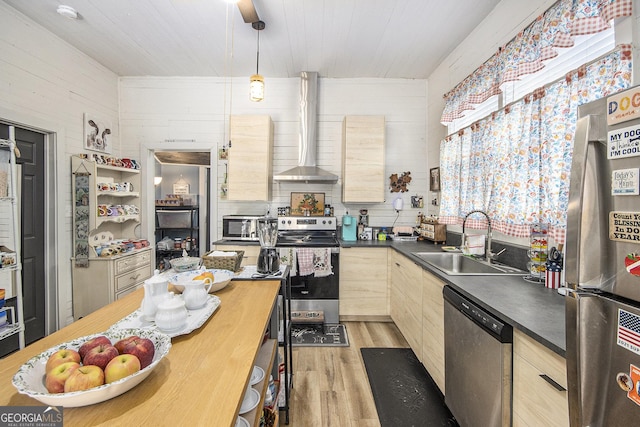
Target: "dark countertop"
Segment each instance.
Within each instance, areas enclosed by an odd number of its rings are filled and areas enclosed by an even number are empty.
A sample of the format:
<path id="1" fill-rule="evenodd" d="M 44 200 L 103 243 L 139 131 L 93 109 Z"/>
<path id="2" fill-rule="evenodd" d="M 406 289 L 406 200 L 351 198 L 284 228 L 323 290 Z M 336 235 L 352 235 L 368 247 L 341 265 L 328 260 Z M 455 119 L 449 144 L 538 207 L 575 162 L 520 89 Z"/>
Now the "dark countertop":
<path id="1" fill-rule="evenodd" d="M 556 290 L 548 289 L 541 284 L 530 283 L 517 276 L 449 276 L 430 266 L 419 258 L 412 255 L 412 252 L 440 252 L 440 246 L 429 242 L 395 242 L 391 240 L 383 241 L 376 240 L 347 242 L 340 240 L 341 247 L 381 247 L 393 248 L 436 276 L 481 307 L 487 310 L 515 328 L 526 334 L 561 356 L 565 358 L 565 297 L 558 294 Z M 256 242 L 218 241 L 214 244 L 258 244 Z"/>

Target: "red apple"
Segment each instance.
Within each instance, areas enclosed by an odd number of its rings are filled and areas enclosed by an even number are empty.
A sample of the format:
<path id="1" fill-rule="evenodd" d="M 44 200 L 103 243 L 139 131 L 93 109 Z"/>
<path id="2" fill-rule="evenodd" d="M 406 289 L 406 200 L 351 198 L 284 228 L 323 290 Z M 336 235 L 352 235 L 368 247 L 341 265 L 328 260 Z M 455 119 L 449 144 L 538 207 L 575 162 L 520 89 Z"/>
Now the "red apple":
<path id="1" fill-rule="evenodd" d="M 103 369 L 104 369 L 111 360 L 115 357 L 119 355 L 118 350 L 110 344 L 100 344 L 94 347 L 84 356 L 83 361 L 83 365 L 95 365 Z"/>
<path id="2" fill-rule="evenodd" d="M 124 354 L 124 349 L 127 344 L 133 340 L 138 339 L 140 339 L 140 337 L 133 335 L 135 336 L 130 336 L 126 338 L 120 340 L 114 344 L 114 346 L 118 351 L 120 354 Z"/>
<path id="3" fill-rule="evenodd" d="M 48 371 L 45 377 L 45 384 L 46 388 L 49 393 L 60 393 L 64 392 L 64 386 L 66 381 L 73 372 L 75 370 L 80 367 L 80 363 L 73 361 L 69 361 L 58 365 Z"/>
<path id="4" fill-rule="evenodd" d="M 94 337 L 94 338 L 86 342 L 80 347 L 78 351 L 83 361 L 87 353 L 94 347 L 98 345 L 103 344 L 111 345 L 111 341 L 105 336 L 101 336 Z"/>
<path id="5" fill-rule="evenodd" d="M 134 373 L 139 371 L 141 367 L 139 359 L 134 354 L 123 354 L 115 357 L 108 363 L 104 371 L 105 375 L 105 383 L 110 383 L 126 377 Z"/>
<path id="6" fill-rule="evenodd" d="M 155 351 L 154 343 L 150 339 L 146 338 L 137 338 L 132 340 L 124 347 L 123 354 L 132 354 L 136 356 L 139 360 L 141 365 L 141 370 L 152 363 Z"/>
<path id="7" fill-rule="evenodd" d="M 104 372 L 100 367 L 93 365 L 84 365 L 76 368 L 68 377 L 64 385 L 64 393 L 69 392 L 85 390 L 99 386 L 104 384 Z"/>
<path id="8" fill-rule="evenodd" d="M 69 362 L 75 362 L 80 364 L 81 358 L 78 352 L 72 349 L 61 349 L 54 353 L 48 358 L 45 369 L 45 373 L 47 373 L 52 369 L 64 363 Z"/>

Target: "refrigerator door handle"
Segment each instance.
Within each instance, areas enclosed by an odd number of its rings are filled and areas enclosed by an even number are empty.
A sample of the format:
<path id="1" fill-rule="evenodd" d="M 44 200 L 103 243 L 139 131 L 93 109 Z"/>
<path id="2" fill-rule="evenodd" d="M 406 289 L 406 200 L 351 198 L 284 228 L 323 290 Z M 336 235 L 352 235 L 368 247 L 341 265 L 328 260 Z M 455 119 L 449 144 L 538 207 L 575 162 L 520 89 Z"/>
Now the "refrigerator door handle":
<path id="1" fill-rule="evenodd" d="M 567 214 L 567 222 L 565 252 L 565 279 L 568 287 L 574 288 L 580 285 L 579 280 L 580 237 L 583 211 L 583 194 L 588 154 L 590 143 L 606 143 L 606 130 L 603 124 L 603 117 L 591 114 L 578 119 L 576 126 L 572 159 L 570 187 Z"/>

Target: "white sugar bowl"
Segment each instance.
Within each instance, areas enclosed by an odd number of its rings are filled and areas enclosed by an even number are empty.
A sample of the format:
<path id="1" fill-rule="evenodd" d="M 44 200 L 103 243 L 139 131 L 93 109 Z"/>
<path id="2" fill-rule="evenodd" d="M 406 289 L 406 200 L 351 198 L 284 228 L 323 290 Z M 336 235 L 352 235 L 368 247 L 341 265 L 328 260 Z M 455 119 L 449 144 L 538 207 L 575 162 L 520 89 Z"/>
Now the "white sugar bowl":
<path id="1" fill-rule="evenodd" d="M 158 308 L 155 317 L 156 326 L 163 332 L 170 332 L 182 329 L 186 326 L 188 314 L 184 301 L 181 296 L 176 295 L 172 292 L 169 292 L 167 296 L 158 304 Z"/>

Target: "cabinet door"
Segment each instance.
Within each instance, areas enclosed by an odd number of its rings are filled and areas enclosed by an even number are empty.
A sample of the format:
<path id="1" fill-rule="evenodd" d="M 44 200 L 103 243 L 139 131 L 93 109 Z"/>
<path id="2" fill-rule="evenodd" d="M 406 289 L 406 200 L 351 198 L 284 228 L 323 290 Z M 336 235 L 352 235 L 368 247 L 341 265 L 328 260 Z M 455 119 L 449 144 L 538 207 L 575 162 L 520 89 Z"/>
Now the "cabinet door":
<path id="1" fill-rule="evenodd" d="M 392 306 L 392 318 L 402 333 L 417 357 L 421 360 L 422 349 L 422 268 L 409 259 L 395 251 L 393 251 L 390 275 L 391 273 L 391 284 L 392 302 L 395 307 Z"/>
<path id="2" fill-rule="evenodd" d="M 422 274 L 423 278 L 423 307 L 422 305 L 423 320 L 422 329 L 423 333 L 422 362 L 425 367 L 440 389 L 444 394 L 444 372 L 444 301 L 442 293 L 444 283 L 432 274 L 423 270 Z"/>
<path id="3" fill-rule="evenodd" d="M 513 426 L 569 426 L 566 372 L 566 360 L 538 343 L 521 332 L 514 330 L 513 365 Z"/>
<path id="4" fill-rule="evenodd" d="M 387 303 L 388 299 L 387 268 L 388 264 L 387 255 L 387 248 L 342 248 L 340 252 L 340 316 L 388 316 Z"/>
<path id="5" fill-rule="evenodd" d="M 384 202 L 386 185 L 385 178 L 385 123 L 384 116 L 346 116 L 343 122 L 343 202 Z"/>
<path id="6" fill-rule="evenodd" d="M 228 156 L 228 200 L 267 201 L 271 200 L 272 170 L 273 122 L 269 116 L 231 116 L 230 121 L 230 133 L 231 145 Z"/>

